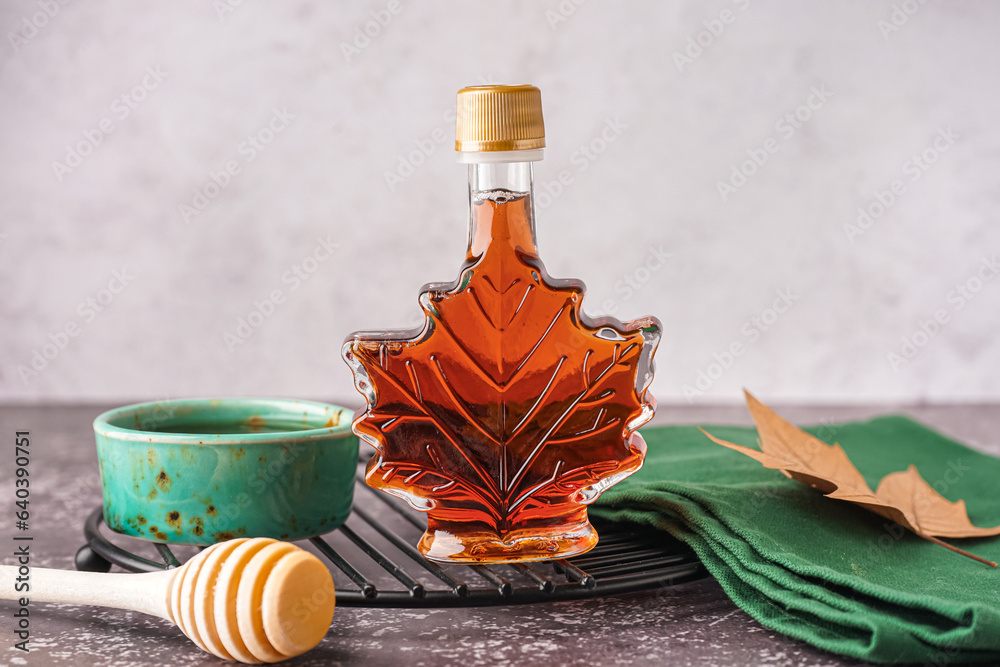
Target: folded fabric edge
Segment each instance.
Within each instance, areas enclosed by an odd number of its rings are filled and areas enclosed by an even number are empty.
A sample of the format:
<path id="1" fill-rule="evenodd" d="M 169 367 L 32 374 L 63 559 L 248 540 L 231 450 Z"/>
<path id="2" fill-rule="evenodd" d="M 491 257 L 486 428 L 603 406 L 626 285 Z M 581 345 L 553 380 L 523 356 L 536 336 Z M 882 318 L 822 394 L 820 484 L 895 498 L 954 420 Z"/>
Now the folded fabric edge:
<path id="1" fill-rule="evenodd" d="M 796 573 L 754 552 L 760 563 L 783 569 L 782 575 L 799 580 L 801 590 L 795 590 L 770 576 L 766 568 L 753 568 L 726 547 L 712 535 L 705 533 L 696 522 L 684 515 L 683 510 L 691 510 L 688 498 L 676 497 L 673 512 L 665 513 L 662 506 L 647 507 L 643 510 L 618 510 L 607 507 L 596 508 L 595 515 L 613 521 L 641 522 L 666 531 L 691 546 L 709 571 L 738 606 L 766 627 L 831 652 L 885 664 L 926 660 L 930 648 L 937 655 L 949 655 L 952 661 L 995 659 L 1000 653 L 979 649 L 955 651 L 942 637 L 937 637 L 925 626 L 905 622 L 900 618 L 856 599 L 847 598 L 818 584 L 802 581 Z M 879 606 L 892 604 L 878 598 L 871 598 Z M 877 616 L 885 622 L 881 624 L 870 621 L 871 616 Z M 900 641 L 911 643 L 901 652 Z M 921 609 L 928 614 L 937 613 L 931 609 Z M 769 613 L 760 607 L 765 604 Z"/>
<path id="2" fill-rule="evenodd" d="M 936 598 L 929 605 L 926 597 L 915 597 L 887 587 L 846 575 L 838 571 L 823 567 L 813 567 L 797 561 L 792 557 L 785 558 L 778 554 L 772 561 L 801 576 L 827 580 L 836 585 L 851 589 L 859 594 L 918 610 L 932 609 L 955 623 L 960 623 L 971 613 L 994 611 L 1000 618 L 1000 610 L 975 609 L 968 606 L 957 607 L 951 600 Z M 971 448 L 908 416 L 896 414 L 874 416 L 870 419 L 802 427 L 817 436 L 816 431 L 826 431 L 828 436 L 822 440 L 837 440 L 829 435 L 836 434 L 838 429 L 849 426 L 853 428 L 895 423 L 918 429 L 942 439 L 955 452 L 949 456 L 963 454 L 973 457 L 981 457 L 990 461 L 1000 463 L 997 458 Z M 653 485 L 644 482 L 645 487 L 653 488 L 659 493 L 668 493 L 683 497 L 701 506 L 700 502 L 681 485 L 666 482 Z M 701 427 L 707 430 L 714 428 L 748 434 L 757 432 L 754 426 L 717 425 Z M 714 519 L 732 533 L 746 541 L 746 536 L 741 535 L 740 529 L 726 518 L 712 513 Z M 622 487 L 610 489 L 602 500 L 618 501 L 615 497 Z M 774 471 L 776 485 L 784 480 L 778 471 Z M 676 429 L 685 426 L 666 426 L 653 428 Z M 743 455 L 733 452 L 733 456 L 738 458 Z M 638 485 L 632 485 L 632 495 Z M 941 548 L 929 544 L 927 548 Z M 861 508 L 857 508 L 857 512 L 866 512 Z M 712 446 L 706 437 L 707 446 Z M 829 502 L 845 502 L 833 500 Z"/>

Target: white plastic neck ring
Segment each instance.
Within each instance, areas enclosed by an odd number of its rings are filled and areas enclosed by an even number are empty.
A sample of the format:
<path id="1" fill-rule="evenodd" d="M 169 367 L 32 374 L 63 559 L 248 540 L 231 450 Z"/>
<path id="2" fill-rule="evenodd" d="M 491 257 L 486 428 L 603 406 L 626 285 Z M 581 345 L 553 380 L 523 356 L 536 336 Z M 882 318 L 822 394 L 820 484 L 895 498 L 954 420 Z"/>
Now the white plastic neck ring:
<path id="1" fill-rule="evenodd" d="M 458 152 L 458 162 L 464 164 L 498 163 L 531 162 L 542 160 L 544 149 L 535 149 L 531 150 L 501 151 L 463 152 Z"/>

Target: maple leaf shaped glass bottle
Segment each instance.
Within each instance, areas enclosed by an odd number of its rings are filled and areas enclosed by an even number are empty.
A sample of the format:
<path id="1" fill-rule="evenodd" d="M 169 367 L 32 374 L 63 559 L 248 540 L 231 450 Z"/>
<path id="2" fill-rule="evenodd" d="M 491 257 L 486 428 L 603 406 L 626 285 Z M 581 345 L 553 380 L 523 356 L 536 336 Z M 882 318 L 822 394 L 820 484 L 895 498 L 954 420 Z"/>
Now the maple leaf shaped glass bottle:
<path id="1" fill-rule="evenodd" d="M 427 529 L 418 547 L 431 560 L 466 562 L 516 562 L 567 557 L 587 551 L 597 544 L 597 534 L 588 522 L 586 505 L 641 466 L 647 447 L 636 429 L 652 417 L 655 403 L 647 390 L 653 375 L 652 357 L 660 336 L 660 322 L 653 316 L 625 323 L 609 317 L 590 318 L 580 310 L 585 288 L 582 281 L 551 279 L 540 260 L 535 241 L 531 162 L 541 159 L 544 136 L 539 89 L 532 86 L 476 86 L 459 91 L 456 148 L 462 161 L 469 164 L 470 224 L 468 252 L 457 281 L 424 286 L 418 299 L 426 320 L 415 330 L 356 332 L 346 339 L 342 353 L 367 404 L 353 422 L 354 432 L 377 449 L 365 473 L 368 485 L 404 499 L 427 515 Z"/>

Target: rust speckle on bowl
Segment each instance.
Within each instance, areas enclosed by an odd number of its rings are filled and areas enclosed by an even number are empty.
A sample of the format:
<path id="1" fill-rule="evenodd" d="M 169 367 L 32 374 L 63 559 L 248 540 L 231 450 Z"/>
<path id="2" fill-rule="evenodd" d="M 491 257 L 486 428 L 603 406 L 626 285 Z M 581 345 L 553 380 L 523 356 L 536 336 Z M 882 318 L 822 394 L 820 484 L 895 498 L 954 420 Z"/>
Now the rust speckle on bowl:
<path id="1" fill-rule="evenodd" d="M 206 508 L 206 512 L 209 516 L 213 517 L 217 517 L 218 513 L 218 512 L 214 505 L 210 505 Z"/>
<path id="2" fill-rule="evenodd" d="M 238 460 L 242 458 L 245 454 L 246 453 L 245 448 L 241 447 L 234 451 L 235 458 Z"/>
<path id="3" fill-rule="evenodd" d="M 179 511 L 174 510 L 168 513 L 166 517 L 166 521 L 175 531 L 178 535 L 182 533 L 182 520 Z"/>
<path id="4" fill-rule="evenodd" d="M 246 535 L 246 529 L 241 526 L 238 530 L 232 531 L 221 531 L 213 533 L 213 539 L 218 542 L 229 540 L 244 536 Z"/>
<path id="5" fill-rule="evenodd" d="M 168 538 L 167 534 L 160 532 L 158 528 L 154 526 L 149 529 L 151 534 L 159 540 L 165 542 Z"/>
<path id="6" fill-rule="evenodd" d="M 147 454 L 147 458 L 151 469 L 154 469 L 156 464 L 155 465 L 156 455 L 154 449 L 149 449 Z"/>
<path id="7" fill-rule="evenodd" d="M 140 525 L 144 525 L 147 523 L 147 519 L 142 515 L 141 514 L 136 517 L 136 519 L 138 524 Z"/>
<path id="8" fill-rule="evenodd" d="M 193 534 L 200 537 L 204 534 L 204 524 L 203 520 L 199 517 L 193 517 L 189 522 L 195 525 L 192 529 Z"/>
<path id="9" fill-rule="evenodd" d="M 155 499 L 157 497 L 158 493 L 157 489 L 153 488 L 147 496 L 147 500 L 151 501 Z"/>
<path id="10" fill-rule="evenodd" d="M 170 477 L 165 470 L 161 470 L 156 478 L 156 484 L 161 490 L 168 493 L 172 485 L 172 481 Z"/>
<path id="11" fill-rule="evenodd" d="M 267 425 L 267 420 L 259 416 L 255 415 L 250 417 L 246 422 L 247 426 L 252 430 L 263 430 Z"/>

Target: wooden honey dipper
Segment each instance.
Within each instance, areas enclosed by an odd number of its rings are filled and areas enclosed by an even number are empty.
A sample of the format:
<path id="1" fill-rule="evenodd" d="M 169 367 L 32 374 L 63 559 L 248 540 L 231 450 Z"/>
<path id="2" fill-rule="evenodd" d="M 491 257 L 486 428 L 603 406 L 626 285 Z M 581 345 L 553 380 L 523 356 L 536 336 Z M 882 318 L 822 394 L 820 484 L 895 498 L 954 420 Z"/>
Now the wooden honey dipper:
<path id="1" fill-rule="evenodd" d="M 39 568 L 30 568 L 30 592 L 15 592 L 13 583 L 19 572 L 16 566 L 0 566 L 0 600 L 28 597 L 33 601 L 94 605 L 137 611 L 167 619 L 175 624 L 204 651 L 228 660 L 249 663 L 278 662 L 310 650 L 323 639 L 331 622 L 335 605 L 334 585 L 329 570 L 316 556 L 292 544 L 265 538 L 243 538 L 215 544 L 176 569 L 142 574 L 106 574 Z"/>

